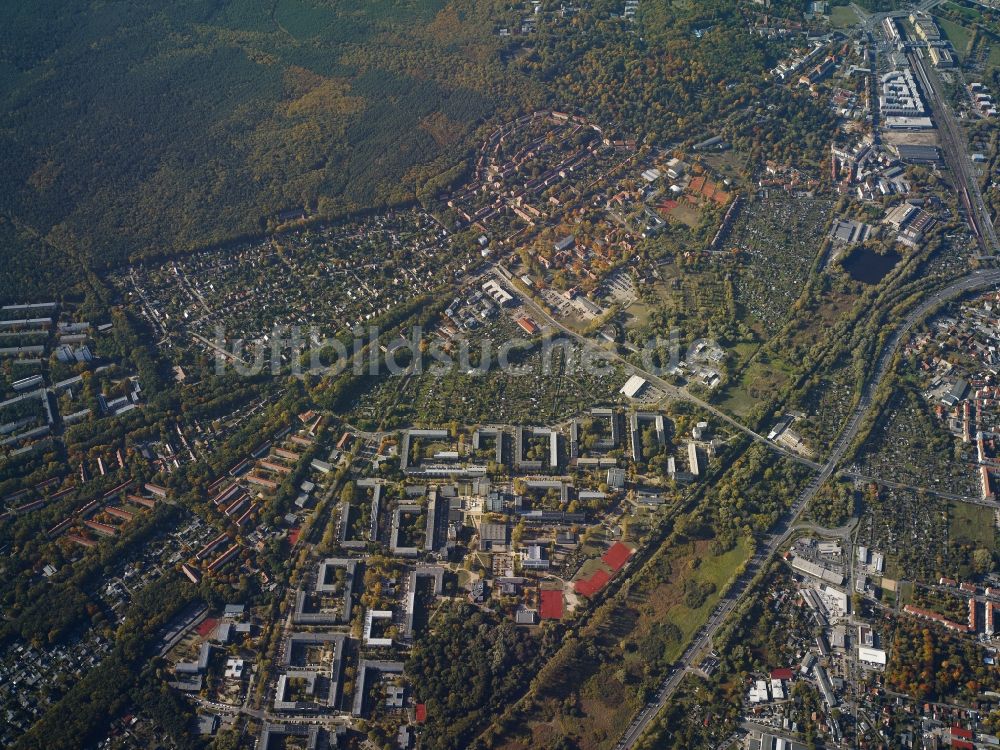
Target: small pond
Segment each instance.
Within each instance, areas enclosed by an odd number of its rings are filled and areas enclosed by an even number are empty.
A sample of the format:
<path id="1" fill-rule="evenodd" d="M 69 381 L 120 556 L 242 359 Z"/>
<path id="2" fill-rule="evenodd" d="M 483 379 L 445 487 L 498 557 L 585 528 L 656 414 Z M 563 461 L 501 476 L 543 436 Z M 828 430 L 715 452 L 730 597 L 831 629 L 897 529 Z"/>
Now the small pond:
<path id="1" fill-rule="evenodd" d="M 868 284 L 875 284 L 881 281 L 895 266 L 902 257 L 895 251 L 884 254 L 878 254 L 868 248 L 861 247 L 854 250 L 843 262 L 843 267 L 853 279 Z"/>

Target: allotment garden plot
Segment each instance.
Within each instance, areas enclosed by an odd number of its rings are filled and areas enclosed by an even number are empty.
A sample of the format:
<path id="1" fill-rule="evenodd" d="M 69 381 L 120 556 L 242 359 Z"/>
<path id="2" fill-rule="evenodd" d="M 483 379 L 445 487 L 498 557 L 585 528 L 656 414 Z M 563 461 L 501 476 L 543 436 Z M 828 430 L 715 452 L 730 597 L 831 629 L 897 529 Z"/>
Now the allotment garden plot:
<path id="1" fill-rule="evenodd" d="M 180 344 L 212 354 L 211 344 L 220 328 L 228 350 L 237 340 L 246 346 L 258 341 L 270 346 L 276 326 L 300 326 L 304 340 L 313 325 L 324 338 L 372 322 L 380 316 L 453 279 L 455 273 L 467 269 L 472 250 L 459 248 L 429 214 L 419 211 L 386 214 L 345 225 L 301 232 L 231 250 L 206 252 L 152 266 L 139 265 L 120 271 L 113 280 L 129 301 L 137 304 L 158 335 L 176 337 Z"/>
<path id="2" fill-rule="evenodd" d="M 973 497 L 978 494 L 975 473 L 962 448 L 951 435 L 935 424 L 927 406 L 918 394 L 899 390 L 894 395 L 874 428 L 857 468 L 865 475 L 954 494 Z"/>
<path id="3" fill-rule="evenodd" d="M 799 297 L 823 244 L 823 233 L 834 203 L 829 199 L 805 198 L 765 192 L 761 197 L 748 203 L 726 246 L 726 252 L 736 253 L 741 262 L 735 277 L 735 295 L 737 303 L 759 321 L 760 333 L 772 333 L 787 321 L 790 308 Z"/>

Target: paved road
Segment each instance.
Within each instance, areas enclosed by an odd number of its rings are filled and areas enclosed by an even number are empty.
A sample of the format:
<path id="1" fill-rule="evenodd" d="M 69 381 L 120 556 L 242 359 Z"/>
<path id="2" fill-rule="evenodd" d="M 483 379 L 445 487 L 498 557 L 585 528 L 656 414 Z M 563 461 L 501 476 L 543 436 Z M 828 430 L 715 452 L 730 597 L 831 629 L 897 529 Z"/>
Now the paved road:
<path id="1" fill-rule="evenodd" d="M 800 522 L 795 524 L 792 530 L 794 532 L 807 532 L 818 535 L 825 538 L 835 537 L 845 541 L 850 539 L 859 522 L 860 518 L 852 518 L 848 523 L 839 527 L 831 528 L 808 522 Z"/>
<path id="2" fill-rule="evenodd" d="M 736 420 L 716 407 L 653 373 L 637 366 L 614 351 L 608 349 L 593 340 L 570 329 L 550 315 L 543 307 L 521 294 L 524 306 L 530 309 L 537 321 L 559 331 L 579 344 L 599 354 L 603 359 L 618 362 L 629 375 L 638 375 L 646 380 L 669 397 L 693 403 L 735 429 L 743 433 L 774 451 L 815 471 L 820 471 L 823 467 L 818 463 L 780 445 Z M 497 276 L 507 283 L 509 273 L 498 272 Z"/>
<path id="3" fill-rule="evenodd" d="M 921 492 L 931 495 L 951 500 L 966 502 L 996 509 L 1000 509 L 1000 502 L 986 500 L 982 498 L 946 492 L 915 485 L 883 479 L 848 471 L 841 471 L 838 475 L 859 481 L 872 483 L 895 488 Z"/>
<path id="4" fill-rule="evenodd" d="M 866 31 L 871 32 L 873 28 L 882 23 L 883 19 L 887 17 L 891 17 L 899 19 L 908 17 L 912 11 L 918 11 L 927 12 L 945 0 L 923 0 L 914 5 L 911 9 L 873 13 L 857 5 L 857 3 L 852 2 L 851 7 L 855 14 L 859 19 L 861 28 Z"/>
<path id="5" fill-rule="evenodd" d="M 915 73 L 920 80 L 932 115 L 936 123 L 945 160 L 955 177 L 960 199 L 965 209 L 969 223 L 984 255 L 992 255 L 1000 251 L 1000 244 L 989 212 L 982 197 L 979 185 L 970 170 L 971 165 L 961 128 L 949 106 L 937 74 L 927 63 L 927 58 L 915 53 L 909 53 L 907 57 Z M 909 15 L 909 10 L 870 14 L 852 3 L 855 14 L 862 19 L 861 28 L 871 34 L 886 17 L 901 18 Z M 929 11 L 943 0 L 923 0 L 913 8 L 917 11 Z"/>
<path id="6" fill-rule="evenodd" d="M 982 250 L 988 254 L 995 254 L 1000 248 L 996 233 L 977 182 L 970 171 L 971 164 L 960 128 L 947 103 L 936 72 L 930 70 L 925 58 L 912 52 L 907 58 L 920 79 L 936 122 L 945 160 L 955 177 L 960 197 L 967 213 L 967 217 Z"/>
<path id="7" fill-rule="evenodd" d="M 764 733 L 786 738 L 792 737 L 797 744 L 804 744 L 802 741 L 802 735 L 798 733 L 750 721 L 742 721 L 740 725 L 742 729 L 748 732 L 754 730 Z M 838 746 L 821 743 L 817 743 L 816 747 L 825 750 L 834 750 Z"/>
<path id="8" fill-rule="evenodd" d="M 746 574 L 737 580 L 684 653 L 678 663 L 661 685 L 654 698 L 631 723 L 616 746 L 620 750 L 634 747 L 650 723 L 675 692 L 686 670 L 692 667 L 694 658 L 708 648 L 714 636 L 727 617 L 748 592 L 754 574 L 788 539 L 794 531 L 797 521 L 824 482 L 831 476 L 856 437 L 865 418 L 872 407 L 874 394 L 889 370 L 893 358 L 907 332 L 939 304 L 974 290 L 1000 284 L 1000 270 L 981 270 L 967 276 L 934 293 L 908 315 L 885 344 L 872 372 L 866 382 L 861 398 L 834 444 L 823 468 L 802 491 L 792 506 L 768 536 L 763 539 L 750 563 Z"/>

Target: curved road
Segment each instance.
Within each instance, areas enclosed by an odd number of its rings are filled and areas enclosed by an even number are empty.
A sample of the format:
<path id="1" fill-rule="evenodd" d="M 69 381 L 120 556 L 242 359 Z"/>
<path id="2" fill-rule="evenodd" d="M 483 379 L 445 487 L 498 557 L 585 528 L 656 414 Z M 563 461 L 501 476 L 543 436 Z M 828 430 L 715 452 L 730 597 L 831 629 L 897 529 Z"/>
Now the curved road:
<path id="1" fill-rule="evenodd" d="M 675 692 L 685 672 L 692 667 L 694 658 L 710 645 L 712 639 L 727 617 L 747 593 L 754 574 L 787 540 L 803 511 L 821 486 L 834 472 L 836 467 L 859 432 L 861 424 L 872 406 L 874 393 L 889 370 L 893 358 L 905 335 L 937 305 L 974 290 L 1000 284 L 1000 270 L 979 270 L 936 292 L 906 316 L 901 324 L 886 343 L 863 390 L 861 398 L 834 444 L 827 460 L 819 472 L 803 490 L 793 505 L 780 520 L 748 563 L 747 570 L 730 588 L 658 690 L 654 699 L 643 708 L 626 730 L 615 747 L 620 750 L 634 747 L 651 722 Z"/>
<path id="2" fill-rule="evenodd" d="M 806 532 L 820 536 L 824 538 L 839 538 L 843 540 L 850 538 L 861 519 L 854 517 L 844 525 L 834 528 L 826 527 L 810 522 L 797 522 L 791 530 L 795 532 Z"/>

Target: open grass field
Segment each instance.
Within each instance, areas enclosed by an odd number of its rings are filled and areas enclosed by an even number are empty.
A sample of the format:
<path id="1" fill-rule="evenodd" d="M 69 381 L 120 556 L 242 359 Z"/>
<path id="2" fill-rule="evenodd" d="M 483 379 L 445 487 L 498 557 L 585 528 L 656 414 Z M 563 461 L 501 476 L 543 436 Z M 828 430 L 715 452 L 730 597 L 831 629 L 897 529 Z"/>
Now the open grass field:
<path id="1" fill-rule="evenodd" d="M 900 606 L 907 604 L 912 603 L 913 599 L 914 584 L 910 581 L 906 581 L 899 584 L 896 594 L 896 598 Z"/>
<path id="2" fill-rule="evenodd" d="M 705 621 L 718 601 L 725 586 L 737 568 L 749 559 L 753 549 L 746 538 L 741 538 L 740 543 L 733 549 L 719 556 L 703 558 L 692 579 L 701 584 L 710 584 L 716 586 L 716 593 L 708 597 L 701 606 L 693 609 L 682 603 L 672 607 L 666 614 L 666 620 L 680 627 L 685 643 Z M 676 659 L 683 651 L 682 644 L 678 644 L 667 651 L 669 658 Z"/>
<path id="3" fill-rule="evenodd" d="M 695 207 L 690 205 L 685 202 L 681 202 L 669 212 L 669 219 L 680 223 L 692 228 L 696 228 L 701 220 L 701 212 Z"/>
<path id="4" fill-rule="evenodd" d="M 744 341 L 733 345 L 728 351 L 733 355 L 737 361 L 741 363 L 747 360 L 755 354 L 760 347 L 756 342 Z"/>
<path id="5" fill-rule="evenodd" d="M 830 16 L 831 24 L 836 28 L 849 28 L 858 25 L 858 17 L 849 6 L 836 6 L 831 9 Z"/>
<path id="6" fill-rule="evenodd" d="M 972 7 L 967 7 L 958 3 L 948 0 L 942 4 L 941 8 L 951 12 L 959 14 L 963 18 L 970 24 L 982 21 L 983 17 L 979 9 Z"/>
<path id="7" fill-rule="evenodd" d="M 759 397 L 751 395 L 743 378 L 736 378 L 736 380 L 728 382 L 717 392 L 713 396 L 712 401 L 721 408 L 738 417 L 745 418 L 761 401 Z M 755 356 L 760 348 L 760 344 L 755 341 L 741 341 L 726 349 L 729 356 L 729 372 L 734 373 L 739 373 L 750 359 Z"/>
<path id="8" fill-rule="evenodd" d="M 627 329 L 640 328 L 648 324 L 650 320 L 650 308 L 646 303 L 640 302 L 634 302 L 626 308 L 623 314 L 623 318 L 624 324 Z"/>
<path id="9" fill-rule="evenodd" d="M 581 540 L 581 551 L 583 555 L 597 557 L 601 555 L 609 542 L 607 531 L 603 525 L 589 528 Z"/>
<path id="10" fill-rule="evenodd" d="M 652 284 L 652 290 L 655 294 L 653 303 L 641 299 L 637 299 L 626 307 L 622 316 L 622 322 L 626 330 L 641 328 L 650 323 L 653 313 L 653 308 L 656 303 L 672 304 L 678 291 L 672 288 L 676 282 L 672 281 L 682 275 L 674 266 L 667 266 L 661 271 L 668 281 L 658 281 Z"/>
<path id="11" fill-rule="evenodd" d="M 714 400 L 718 407 L 737 417 L 745 417 L 757 406 L 762 402 L 749 394 L 745 388 L 738 384 L 729 386 L 720 391 Z"/>
<path id="12" fill-rule="evenodd" d="M 958 55 L 960 59 L 964 60 L 968 52 L 969 43 L 972 37 L 973 33 L 970 29 L 943 18 L 937 17 L 936 20 L 942 31 L 950 42 Z"/>
<path id="13" fill-rule="evenodd" d="M 791 370 L 787 363 L 779 360 L 763 357 L 755 360 L 745 369 L 737 382 L 731 385 L 713 400 L 722 408 L 729 410 L 737 416 L 745 416 L 755 406 L 772 398 L 788 384 Z"/>
<path id="14" fill-rule="evenodd" d="M 953 542 L 959 544 L 967 544 L 992 550 L 995 544 L 995 526 L 994 511 L 989 508 L 969 503 L 955 502 L 949 507 L 950 535 Z"/>
<path id="15" fill-rule="evenodd" d="M 634 686 L 677 658 L 690 636 L 702 625 L 739 567 L 752 555 L 751 543 L 743 537 L 734 548 L 720 555 L 712 555 L 710 541 L 685 542 L 666 548 L 639 574 L 626 601 L 607 605 L 581 633 L 580 641 L 569 644 L 541 671 L 539 691 L 531 709 L 511 718 L 495 746 L 515 750 L 544 746 L 569 735 L 581 750 L 596 750 L 613 747 L 621 731 L 641 705 Z M 694 608 L 688 605 L 687 591 L 693 587 L 709 591 Z M 600 658 L 582 644 L 592 642 L 604 652 Z M 564 709 L 570 703 L 576 707 L 571 713 Z"/>

